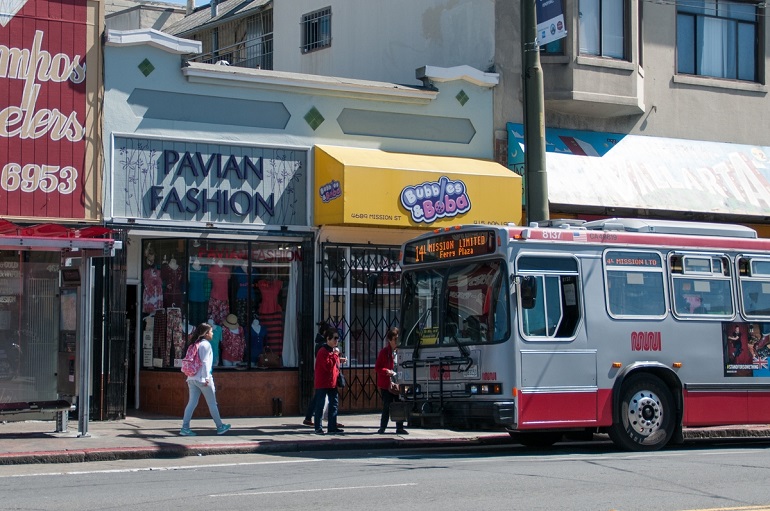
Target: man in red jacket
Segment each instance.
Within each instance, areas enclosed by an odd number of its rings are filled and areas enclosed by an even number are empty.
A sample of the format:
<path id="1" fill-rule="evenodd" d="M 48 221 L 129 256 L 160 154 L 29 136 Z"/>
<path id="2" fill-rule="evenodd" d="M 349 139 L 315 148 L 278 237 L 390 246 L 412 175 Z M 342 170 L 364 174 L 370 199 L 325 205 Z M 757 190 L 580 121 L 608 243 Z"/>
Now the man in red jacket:
<path id="1" fill-rule="evenodd" d="M 344 364 L 347 359 L 341 356 L 338 346 L 340 337 L 339 331 L 334 328 L 328 328 L 325 334 L 326 343 L 321 346 L 316 355 L 315 367 L 314 386 L 316 390 L 315 400 L 314 425 L 315 433 L 321 435 L 325 434 L 321 424 L 324 404 L 327 397 L 329 402 L 328 415 L 328 431 L 331 435 L 344 432 L 337 426 L 338 400 L 337 380 L 340 372 L 340 364 Z"/>

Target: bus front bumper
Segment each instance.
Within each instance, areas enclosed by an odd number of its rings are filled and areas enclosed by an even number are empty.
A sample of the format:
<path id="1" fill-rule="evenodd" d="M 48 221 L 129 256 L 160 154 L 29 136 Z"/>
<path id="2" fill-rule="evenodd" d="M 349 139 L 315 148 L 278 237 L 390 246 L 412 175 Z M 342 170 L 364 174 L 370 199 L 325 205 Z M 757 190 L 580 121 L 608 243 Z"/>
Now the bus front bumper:
<path id="1" fill-rule="evenodd" d="M 443 405 L 437 400 L 418 400 L 417 402 L 409 401 L 392 402 L 390 409 L 391 421 L 408 421 L 411 425 L 416 422 L 423 423 L 438 423 L 448 426 L 465 427 L 477 425 L 485 425 L 491 427 L 513 427 L 516 423 L 516 409 L 514 401 L 480 401 L 460 400 L 444 401 Z"/>

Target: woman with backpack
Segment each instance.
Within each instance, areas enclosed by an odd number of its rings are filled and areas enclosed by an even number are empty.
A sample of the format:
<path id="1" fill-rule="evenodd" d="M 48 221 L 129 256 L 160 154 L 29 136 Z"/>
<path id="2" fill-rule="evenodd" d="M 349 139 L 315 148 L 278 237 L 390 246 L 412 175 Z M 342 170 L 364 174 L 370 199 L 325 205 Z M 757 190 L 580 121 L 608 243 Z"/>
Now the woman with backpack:
<path id="1" fill-rule="evenodd" d="M 200 323 L 191 336 L 192 341 L 186 351 L 187 355 L 184 359 L 182 369 L 187 376 L 187 382 L 189 393 L 189 399 L 184 412 L 182 428 L 180 432 L 181 436 L 193 436 L 197 434 L 190 429 L 190 421 L 202 393 L 208 405 L 211 416 L 217 427 L 217 434 L 222 435 L 230 429 L 232 425 L 222 423 L 218 409 L 212 372 L 213 355 L 210 341 L 213 336 L 213 327 L 207 323 Z"/>

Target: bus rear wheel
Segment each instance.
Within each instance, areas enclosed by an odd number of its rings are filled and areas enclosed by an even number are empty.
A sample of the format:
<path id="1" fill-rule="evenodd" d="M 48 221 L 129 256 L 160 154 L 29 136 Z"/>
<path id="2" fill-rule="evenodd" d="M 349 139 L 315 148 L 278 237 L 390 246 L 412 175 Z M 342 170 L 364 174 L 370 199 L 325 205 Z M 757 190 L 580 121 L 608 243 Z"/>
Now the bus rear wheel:
<path id="1" fill-rule="evenodd" d="M 672 394 L 666 385 L 658 377 L 647 374 L 638 374 L 630 377 L 621 387 L 620 406 L 618 421 L 613 423 L 609 430 L 609 435 L 611 439 L 618 447 L 633 451 L 651 451 L 658 450 L 665 446 L 673 435 L 675 413 Z"/>

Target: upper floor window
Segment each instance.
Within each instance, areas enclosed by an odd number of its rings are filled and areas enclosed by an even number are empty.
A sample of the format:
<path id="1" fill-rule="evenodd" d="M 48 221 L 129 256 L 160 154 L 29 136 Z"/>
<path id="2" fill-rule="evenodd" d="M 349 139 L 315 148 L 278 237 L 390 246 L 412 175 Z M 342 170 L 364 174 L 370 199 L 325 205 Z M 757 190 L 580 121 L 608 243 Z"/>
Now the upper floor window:
<path id="1" fill-rule="evenodd" d="M 540 46 L 540 51 L 541 55 L 546 56 L 563 55 L 565 54 L 564 45 L 565 40 L 566 39 L 562 38 Z"/>
<path id="2" fill-rule="evenodd" d="M 619 0 L 579 0 L 579 48 L 581 54 L 600 56 L 620 59 L 624 59 L 626 55 L 625 30 L 626 6 L 627 2 Z"/>
<path id="3" fill-rule="evenodd" d="M 757 67 L 758 8 L 756 2 L 739 3 L 735 0 L 690 0 L 677 4 L 677 69 L 678 73 L 751 81 L 757 81 Z"/>
<path id="4" fill-rule="evenodd" d="M 325 8 L 302 16 L 302 51 L 305 53 L 317 49 L 327 47 L 331 45 L 331 7 Z"/>

